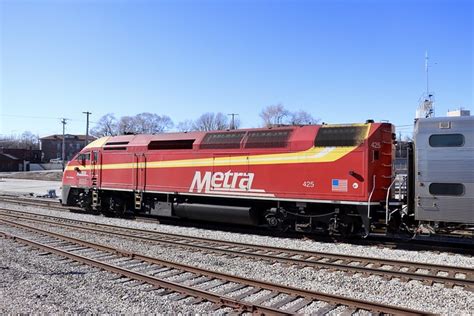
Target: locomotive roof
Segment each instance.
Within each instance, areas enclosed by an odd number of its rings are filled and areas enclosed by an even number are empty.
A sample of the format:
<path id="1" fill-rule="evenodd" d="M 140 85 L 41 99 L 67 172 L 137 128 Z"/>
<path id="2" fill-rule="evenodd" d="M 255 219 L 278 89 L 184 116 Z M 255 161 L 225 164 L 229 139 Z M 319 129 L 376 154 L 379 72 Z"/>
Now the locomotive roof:
<path id="1" fill-rule="evenodd" d="M 238 147 L 211 147 L 216 145 L 215 139 L 220 144 L 235 144 L 240 143 L 244 136 L 257 138 L 255 143 L 245 148 L 265 148 L 266 146 L 261 147 L 256 143 L 263 141 L 268 141 L 268 137 L 275 137 L 273 141 L 282 142 L 286 144 L 291 144 L 292 149 L 301 149 L 311 147 L 314 143 L 315 137 L 321 127 L 326 128 L 368 126 L 373 123 L 361 123 L 357 124 L 333 124 L 293 126 L 282 126 L 266 128 L 255 128 L 231 130 L 200 131 L 190 132 L 180 132 L 153 134 L 124 135 L 103 137 L 90 143 L 86 148 L 94 148 L 103 147 L 111 149 L 121 147 L 135 147 L 150 146 L 154 143 L 160 143 L 165 144 L 166 148 L 160 149 L 175 149 L 170 146 L 180 143 L 187 148 L 212 149 L 229 149 Z M 247 139 L 247 145 L 249 140 Z"/>
<path id="2" fill-rule="evenodd" d="M 204 131 L 182 132 L 163 133 L 155 134 L 140 134 L 112 136 L 108 136 L 100 138 L 88 144 L 86 148 L 93 148 L 102 147 L 106 145 L 117 146 L 123 145 L 130 146 L 146 146 L 152 141 L 194 140 L 196 144 L 202 143 L 201 142 L 207 134 L 238 133 L 271 131 L 283 131 L 292 130 L 292 138 L 302 138 L 298 136 L 299 133 L 295 133 L 295 131 L 299 130 L 304 134 L 310 131 L 311 137 L 314 138 L 314 134 L 320 125 L 305 125 L 303 126 L 284 126 L 265 128 L 252 128 L 246 129 L 226 130 Z"/>

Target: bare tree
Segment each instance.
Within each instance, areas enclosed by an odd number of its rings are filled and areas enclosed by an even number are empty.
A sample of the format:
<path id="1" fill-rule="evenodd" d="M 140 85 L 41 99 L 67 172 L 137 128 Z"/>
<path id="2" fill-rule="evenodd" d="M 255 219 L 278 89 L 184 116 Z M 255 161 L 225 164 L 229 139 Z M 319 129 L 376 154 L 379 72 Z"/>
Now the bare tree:
<path id="1" fill-rule="evenodd" d="M 138 132 L 138 128 L 135 117 L 131 116 L 122 116 L 118 122 L 117 125 L 117 131 L 118 135 L 131 134 L 137 134 Z"/>
<path id="2" fill-rule="evenodd" d="M 35 135 L 29 131 L 26 131 L 19 135 L 0 136 L 0 148 L 4 148 L 25 149 L 39 149 L 39 139 L 38 135 Z"/>
<path id="3" fill-rule="evenodd" d="M 145 112 L 137 115 L 133 118 L 134 130 L 136 133 L 151 134 L 161 133 L 173 127 L 173 123 L 170 117 L 164 115 L 162 116 L 155 114 Z"/>
<path id="4" fill-rule="evenodd" d="M 262 118 L 264 126 L 269 127 L 281 124 L 284 124 L 285 120 L 288 116 L 289 115 L 289 111 L 285 109 L 283 105 L 282 104 L 278 104 L 276 105 L 272 105 L 268 106 L 261 111 L 260 116 Z"/>
<path id="5" fill-rule="evenodd" d="M 118 134 L 117 125 L 118 124 L 117 120 L 113 114 L 112 113 L 108 113 L 100 118 L 93 129 L 91 129 L 91 135 L 97 137 L 110 136 L 114 136 Z"/>
<path id="6" fill-rule="evenodd" d="M 299 125 L 316 124 L 320 120 L 314 118 L 311 114 L 303 110 L 292 112 L 286 109 L 281 103 L 277 105 L 271 105 L 266 107 L 261 111 L 260 116 L 262 119 L 263 126 L 269 127 L 273 126 L 284 125 Z"/>
<path id="7" fill-rule="evenodd" d="M 191 120 L 186 120 L 177 124 L 177 130 L 181 132 L 188 132 L 196 130 L 194 124 L 195 123 Z"/>
<path id="8" fill-rule="evenodd" d="M 289 113 L 289 123 L 292 125 L 302 125 L 315 124 L 320 121 L 318 120 L 320 119 L 315 119 L 311 114 L 303 110 L 299 110 L 299 111 Z"/>
<path id="9" fill-rule="evenodd" d="M 216 113 L 209 112 L 201 115 L 194 123 L 194 130 L 206 131 L 219 130 L 224 130 L 228 128 L 228 120 L 227 116 L 220 112 Z"/>

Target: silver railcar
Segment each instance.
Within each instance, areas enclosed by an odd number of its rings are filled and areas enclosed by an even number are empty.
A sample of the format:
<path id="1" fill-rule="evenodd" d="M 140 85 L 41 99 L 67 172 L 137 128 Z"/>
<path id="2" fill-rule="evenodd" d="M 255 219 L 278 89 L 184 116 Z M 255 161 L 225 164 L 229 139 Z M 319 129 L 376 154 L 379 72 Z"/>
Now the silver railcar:
<path id="1" fill-rule="evenodd" d="M 461 116 L 459 117 L 445 117 L 418 119 L 415 124 L 414 137 L 414 154 L 415 158 L 414 167 L 414 189 L 415 219 L 422 221 L 449 222 L 470 224 L 474 223 L 474 116 Z"/>

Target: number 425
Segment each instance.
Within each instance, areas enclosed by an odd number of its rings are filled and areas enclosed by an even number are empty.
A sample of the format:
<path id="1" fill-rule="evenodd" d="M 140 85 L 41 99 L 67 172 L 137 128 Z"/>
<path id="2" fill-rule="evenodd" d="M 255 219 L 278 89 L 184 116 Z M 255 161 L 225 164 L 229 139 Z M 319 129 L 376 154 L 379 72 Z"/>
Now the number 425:
<path id="1" fill-rule="evenodd" d="M 314 181 L 304 181 L 303 184 L 304 187 L 311 188 L 315 187 L 315 185 Z"/>

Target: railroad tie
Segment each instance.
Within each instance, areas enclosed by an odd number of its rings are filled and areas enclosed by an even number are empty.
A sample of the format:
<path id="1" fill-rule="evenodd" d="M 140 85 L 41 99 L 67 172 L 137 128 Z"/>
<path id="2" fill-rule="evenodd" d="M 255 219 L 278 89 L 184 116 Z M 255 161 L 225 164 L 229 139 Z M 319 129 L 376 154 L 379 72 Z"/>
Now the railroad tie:
<path id="1" fill-rule="evenodd" d="M 201 290 L 206 291 L 219 286 L 223 285 L 227 283 L 227 281 L 223 280 L 218 280 L 218 282 L 217 283 L 213 283 L 213 281 L 209 282 L 209 284 L 203 285 L 205 286 L 198 288 Z"/>
<path id="2" fill-rule="evenodd" d="M 231 298 L 238 301 L 241 300 L 246 297 L 253 295 L 253 294 L 258 292 L 261 291 L 261 288 L 250 288 L 236 296 L 234 296 Z"/>
<path id="3" fill-rule="evenodd" d="M 309 304 L 311 303 L 311 301 L 303 298 L 298 302 L 284 310 L 286 312 L 290 314 L 296 313 L 296 312 L 305 307 Z"/>
<path id="4" fill-rule="evenodd" d="M 324 315 L 328 313 L 338 307 L 334 304 L 328 304 L 318 309 L 316 312 L 317 315 Z"/>
<path id="5" fill-rule="evenodd" d="M 297 299 L 296 298 L 296 297 L 289 295 L 288 296 L 279 301 L 274 304 L 271 305 L 272 308 L 278 309 L 283 306 Z"/>
<path id="6" fill-rule="evenodd" d="M 357 310 L 357 309 L 352 307 L 348 307 L 347 309 L 342 312 L 339 316 L 352 316 Z"/>
<path id="7" fill-rule="evenodd" d="M 279 295 L 281 293 L 275 292 L 271 292 L 267 294 L 252 302 L 255 305 L 260 305 L 261 303 L 271 299 Z"/>
<path id="8" fill-rule="evenodd" d="M 247 285 L 241 284 L 236 284 L 234 285 L 222 292 L 222 295 L 226 295 L 230 293 L 234 292 L 243 288 L 247 287 Z"/>
<path id="9" fill-rule="evenodd" d="M 178 293 L 177 294 L 169 297 L 168 299 L 172 301 L 179 301 L 188 297 L 190 296 L 188 294 Z"/>
<path id="10" fill-rule="evenodd" d="M 206 277 L 195 277 L 197 278 L 188 284 L 190 286 L 196 286 L 207 282 L 211 280 L 212 280 L 212 278 Z"/>
<path id="11" fill-rule="evenodd" d="M 191 300 L 183 303 L 186 305 L 194 305 L 199 304 L 203 302 L 203 299 L 201 298 L 195 297 L 197 298 L 194 298 Z"/>

